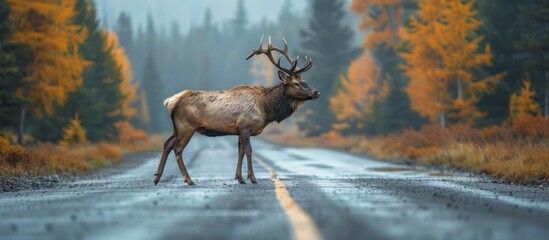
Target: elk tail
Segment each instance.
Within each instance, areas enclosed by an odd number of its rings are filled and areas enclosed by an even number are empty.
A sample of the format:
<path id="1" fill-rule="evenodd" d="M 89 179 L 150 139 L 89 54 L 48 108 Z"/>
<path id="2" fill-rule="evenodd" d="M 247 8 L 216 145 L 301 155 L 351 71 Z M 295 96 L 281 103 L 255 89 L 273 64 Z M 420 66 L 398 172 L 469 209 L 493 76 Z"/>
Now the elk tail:
<path id="1" fill-rule="evenodd" d="M 176 106 L 177 101 L 181 96 L 187 92 L 188 91 L 183 91 L 183 92 L 176 94 L 164 100 L 164 105 L 168 110 L 170 114 L 171 114 Z"/>

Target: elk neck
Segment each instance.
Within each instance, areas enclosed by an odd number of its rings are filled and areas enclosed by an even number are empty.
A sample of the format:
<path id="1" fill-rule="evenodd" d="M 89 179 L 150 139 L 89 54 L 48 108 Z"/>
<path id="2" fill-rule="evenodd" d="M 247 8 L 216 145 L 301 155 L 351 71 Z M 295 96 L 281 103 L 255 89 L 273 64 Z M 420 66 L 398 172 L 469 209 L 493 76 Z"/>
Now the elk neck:
<path id="1" fill-rule="evenodd" d="M 269 123 L 273 121 L 280 122 L 290 116 L 301 106 L 302 106 L 305 100 L 299 99 L 294 98 L 288 95 L 287 90 L 287 86 L 281 83 L 282 84 L 269 88 L 265 89 L 265 97 L 264 108 L 267 122 Z"/>

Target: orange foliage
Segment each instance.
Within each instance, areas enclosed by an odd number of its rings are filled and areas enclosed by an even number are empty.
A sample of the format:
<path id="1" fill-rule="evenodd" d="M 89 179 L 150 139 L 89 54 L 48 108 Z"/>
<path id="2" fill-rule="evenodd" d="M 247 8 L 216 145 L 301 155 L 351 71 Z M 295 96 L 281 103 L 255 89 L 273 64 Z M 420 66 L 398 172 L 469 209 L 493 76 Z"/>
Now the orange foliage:
<path id="1" fill-rule="evenodd" d="M 363 47 L 366 51 L 357 59 L 352 62 L 348 69 L 347 77 L 340 76 L 341 89 L 330 99 L 330 108 L 336 117 L 337 122 L 333 126 L 334 129 L 341 130 L 352 127 L 360 129 L 364 127 L 365 122 L 372 118 L 374 102 L 380 100 L 386 96 L 389 91 L 389 86 L 387 82 L 382 84 L 381 73 L 382 71 L 374 59 L 369 53 L 375 49 L 380 47 L 391 48 L 395 48 L 400 39 L 402 6 L 402 0 L 353 0 L 349 8 L 362 20 L 359 26 L 360 30 L 367 32 L 366 36 L 363 42 Z"/>
<path id="2" fill-rule="evenodd" d="M 518 94 L 512 94 L 510 101 L 510 116 L 512 119 L 522 115 L 532 115 L 539 114 L 540 112 L 539 104 L 536 103 L 533 98 L 535 95 L 535 91 L 530 89 L 531 84 L 529 80 L 522 81 L 524 86 L 520 90 Z"/>
<path id="3" fill-rule="evenodd" d="M 13 30 L 10 41 L 27 45 L 32 50 L 33 60 L 28 67 L 29 75 L 24 78 L 25 86 L 17 92 L 30 100 L 29 108 L 38 115 L 51 113 L 55 103 L 64 104 L 69 93 L 76 90 L 82 82 L 82 71 L 89 63 L 79 55 L 78 46 L 83 43 L 87 33 L 84 29 L 71 23 L 75 13 L 74 8 L 76 0 L 5 0 L 10 4 L 11 10 L 9 18 L 12 22 L 11 26 Z"/>
<path id="4" fill-rule="evenodd" d="M 121 158 L 121 151 L 118 146 L 104 143 L 96 145 L 79 145 L 69 148 L 47 144 L 39 146 L 33 149 L 25 148 L 18 146 L 11 146 L 0 149 L 0 177 L 8 177 L 25 174 L 36 175 L 48 175 L 56 173 L 79 173 L 86 172 L 105 165 L 111 161 L 116 161 Z"/>
<path id="5" fill-rule="evenodd" d="M 334 125 L 341 129 L 349 127 L 351 123 L 362 120 L 371 113 L 374 100 L 378 97 L 382 97 L 384 96 L 379 96 L 381 87 L 379 83 L 380 75 L 380 70 L 372 57 L 366 54 L 365 54 L 352 62 L 348 70 L 348 79 L 342 76 L 340 77 L 341 87 L 334 96 L 330 98 L 330 109 L 335 114 L 336 118 L 340 123 Z"/>
<path id="6" fill-rule="evenodd" d="M 522 140 L 527 139 L 533 140 L 541 139 L 545 139 L 549 138 L 549 118 L 544 118 L 543 116 L 539 115 L 534 116 L 525 114 L 518 116 L 514 118 L 510 126 L 510 131 L 513 138 Z"/>
<path id="7" fill-rule="evenodd" d="M 119 138 L 117 142 L 123 145 L 126 145 L 139 142 L 147 142 L 148 140 L 148 136 L 146 132 L 140 129 L 135 129 L 129 122 L 125 121 L 115 123 L 118 133 Z"/>
<path id="8" fill-rule="evenodd" d="M 125 96 L 121 111 L 122 111 L 123 115 L 129 118 L 136 116 L 137 110 L 133 107 L 131 105 L 136 99 L 137 84 L 132 82 L 132 70 L 131 65 L 129 59 L 125 53 L 124 48 L 119 45 L 118 38 L 115 32 L 109 31 L 101 30 L 106 36 L 107 43 L 106 48 L 111 49 L 111 53 L 116 63 L 120 69 L 122 81 L 119 87 L 123 95 Z"/>
<path id="9" fill-rule="evenodd" d="M 484 36 L 479 36 L 476 31 L 480 24 L 473 9 L 474 0 L 463 1 L 441 0 L 427 0 L 418 2 L 419 10 L 416 16 L 410 17 L 410 27 L 403 37 L 411 50 L 400 55 L 408 62 L 403 68 L 410 81 L 405 90 L 410 97 L 412 109 L 434 122 L 439 118 L 444 122 L 446 116 L 471 124 L 474 119 L 482 116 L 475 105 L 479 101 L 482 94 L 493 90 L 493 88 L 505 74 L 501 73 L 481 79 L 477 79 L 474 72 L 482 67 L 491 65 L 491 57 L 489 45 L 485 47 L 483 51 L 478 51 Z M 451 93 L 449 89 L 456 89 L 456 93 Z"/>
<path id="10" fill-rule="evenodd" d="M 83 144 L 88 142 L 86 135 L 86 131 L 82 125 L 80 120 L 77 113 L 76 113 L 75 117 L 69 120 L 69 124 L 63 129 L 63 137 L 59 144 L 63 146 L 65 146 L 77 144 Z"/>
<path id="11" fill-rule="evenodd" d="M 361 19 L 359 27 L 360 30 L 369 32 L 368 33 L 363 43 L 363 48 L 368 49 L 376 48 L 382 45 L 386 47 L 394 47 L 398 43 L 400 39 L 399 35 L 402 21 L 401 16 L 403 11 L 402 6 L 402 0 L 353 0 L 350 6 L 351 10 L 355 12 Z M 376 14 L 371 13 L 375 10 Z"/>

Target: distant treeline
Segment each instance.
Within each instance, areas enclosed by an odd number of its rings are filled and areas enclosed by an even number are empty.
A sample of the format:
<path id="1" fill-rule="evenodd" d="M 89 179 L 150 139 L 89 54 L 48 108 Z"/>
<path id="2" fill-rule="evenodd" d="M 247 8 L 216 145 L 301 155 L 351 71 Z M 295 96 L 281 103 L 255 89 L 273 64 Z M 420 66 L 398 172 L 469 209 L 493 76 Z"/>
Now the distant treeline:
<path id="1" fill-rule="evenodd" d="M 419 128 L 422 124 L 434 123 L 444 126 L 460 123 L 478 127 L 500 124 L 523 114 L 549 116 L 549 19 L 547 13 L 549 9 L 549 0 L 517 1 L 510 0 L 484 1 L 427 0 L 423 1 L 401 0 L 353 0 L 349 8 L 362 20 L 358 28 L 366 33 L 362 46 L 364 51 L 360 57 L 352 62 L 347 71 L 340 76 L 340 87 L 331 99 L 331 108 L 337 120 L 333 127 L 337 130 L 348 133 L 388 134 L 406 128 Z"/>
<path id="2" fill-rule="evenodd" d="M 23 134 L 28 134 L 39 140 L 57 142 L 64 138 L 68 142 L 72 141 L 69 136 L 78 136 L 77 141 L 88 141 L 117 140 L 123 129 L 133 131 L 129 121 L 136 116 L 137 110 L 134 106 L 136 86 L 131 82 L 131 67 L 123 48 L 119 46 L 116 34 L 100 27 L 93 4 L 87 0 L 48 0 L 44 1 L 32 0 L 23 1 L 15 0 L 0 0 L 0 131 L 7 133 L 18 132 L 18 142 L 23 143 Z M 84 134 L 71 134 L 77 131 Z"/>
<path id="3" fill-rule="evenodd" d="M 349 6 L 344 0 L 312 0 L 304 13 L 294 12 L 290 0 L 286 1 L 276 22 L 250 23 L 243 0 L 235 2 L 237 9 L 230 21 L 215 24 L 210 10 L 206 9 L 202 23 L 183 34 L 175 22 L 167 33 L 157 29 L 152 16 L 148 17 L 146 26 L 134 28 L 130 16 L 122 11 L 111 32 L 100 27 L 92 2 L 88 0 L 57 0 L 35 1 L 0 0 L 0 116 L 1 130 L 7 132 L 25 132 L 40 140 L 57 141 L 63 137 L 63 129 L 77 118 L 91 141 L 116 139 L 129 125 L 152 132 L 170 132 L 171 124 L 162 103 L 165 98 L 185 89 L 222 90 L 241 84 L 260 84 L 266 86 L 278 83 L 274 67 L 263 58 L 243 59 L 257 46 L 262 35 L 271 36 L 275 45 L 281 45 L 280 35 L 289 42 L 290 53 L 311 56 L 315 64 L 303 77 L 322 93 L 317 101 L 307 103 L 298 117 L 300 128 L 312 134 L 320 134 L 334 129 L 343 133 L 385 134 L 432 123 L 443 125 L 462 123 L 478 127 L 501 123 L 520 113 L 549 115 L 549 22 L 547 15 L 549 0 L 516 1 L 390 0 L 353 0 Z M 355 44 L 356 35 L 364 35 L 363 45 Z"/>

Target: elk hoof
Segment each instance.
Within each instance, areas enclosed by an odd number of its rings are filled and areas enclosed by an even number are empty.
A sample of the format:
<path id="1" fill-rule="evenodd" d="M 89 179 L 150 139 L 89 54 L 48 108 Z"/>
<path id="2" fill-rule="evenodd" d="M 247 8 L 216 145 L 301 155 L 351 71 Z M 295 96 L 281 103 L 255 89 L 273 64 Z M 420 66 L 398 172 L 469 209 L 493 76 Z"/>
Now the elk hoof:
<path id="1" fill-rule="evenodd" d="M 189 185 L 194 185 L 193 181 L 190 179 L 185 179 L 185 183 L 187 183 Z"/>
<path id="2" fill-rule="evenodd" d="M 154 182 L 155 186 L 156 186 L 160 179 L 159 175 L 158 174 L 154 174 L 155 178 L 154 177 Z"/>
<path id="3" fill-rule="evenodd" d="M 241 177 L 243 176 L 236 176 L 235 179 L 241 184 L 245 184 L 245 182 L 243 178 Z"/>
<path id="4" fill-rule="evenodd" d="M 252 182 L 250 183 L 256 184 L 257 184 L 257 183 L 256 179 L 254 175 L 250 175 L 252 176 L 248 176 L 248 179 Z"/>

